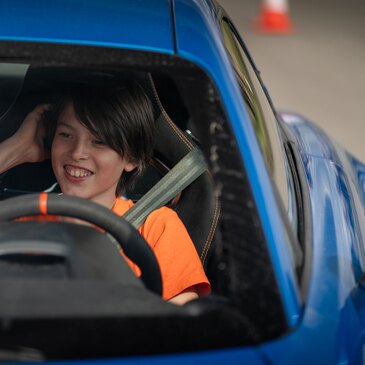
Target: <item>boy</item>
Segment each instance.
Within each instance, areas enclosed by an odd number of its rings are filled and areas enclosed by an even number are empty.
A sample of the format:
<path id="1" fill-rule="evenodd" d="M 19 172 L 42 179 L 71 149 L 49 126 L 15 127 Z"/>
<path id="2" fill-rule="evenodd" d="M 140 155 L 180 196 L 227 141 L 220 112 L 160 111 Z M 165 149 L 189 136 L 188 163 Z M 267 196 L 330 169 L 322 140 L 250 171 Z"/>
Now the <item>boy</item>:
<path id="1" fill-rule="evenodd" d="M 139 83 L 131 82 L 119 87 L 109 87 L 103 90 L 79 89 L 61 97 L 52 108 L 48 105 L 39 105 L 28 115 L 19 129 L 13 136 L 0 144 L 0 173 L 20 163 L 41 161 L 48 156 L 43 143 L 45 135 L 50 144 L 52 167 L 63 194 L 76 196 L 91 200 L 112 209 L 117 215 L 122 215 L 134 204 L 130 201 L 124 200 L 121 195 L 126 187 L 145 167 L 152 155 L 154 132 L 154 123 L 152 105 Z M 210 286 L 194 246 L 183 224 L 174 211 L 165 206 L 151 213 L 139 230 L 154 251 L 160 266 L 163 284 L 163 298 L 177 304 L 182 304 L 210 292 Z M 50 119 L 46 124 L 46 131 L 42 126 L 43 113 L 50 110 Z M 140 275 L 138 267 L 127 259 L 136 276 Z"/>

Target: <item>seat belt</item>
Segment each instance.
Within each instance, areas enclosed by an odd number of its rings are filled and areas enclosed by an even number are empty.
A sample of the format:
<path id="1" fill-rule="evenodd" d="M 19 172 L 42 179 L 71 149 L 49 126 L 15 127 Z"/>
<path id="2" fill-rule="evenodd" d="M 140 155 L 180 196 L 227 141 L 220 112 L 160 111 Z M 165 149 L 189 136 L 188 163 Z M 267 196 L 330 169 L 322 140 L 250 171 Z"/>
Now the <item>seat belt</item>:
<path id="1" fill-rule="evenodd" d="M 137 229 L 143 224 L 149 214 L 156 209 L 163 206 L 172 199 L 180 192 L 188 186 L 206 171 L 208 167 L 203 154 L 198 148 L 194 148 L 186 155 L 156 184 L 123 215 L 124 220 L 125 219 Z"/>

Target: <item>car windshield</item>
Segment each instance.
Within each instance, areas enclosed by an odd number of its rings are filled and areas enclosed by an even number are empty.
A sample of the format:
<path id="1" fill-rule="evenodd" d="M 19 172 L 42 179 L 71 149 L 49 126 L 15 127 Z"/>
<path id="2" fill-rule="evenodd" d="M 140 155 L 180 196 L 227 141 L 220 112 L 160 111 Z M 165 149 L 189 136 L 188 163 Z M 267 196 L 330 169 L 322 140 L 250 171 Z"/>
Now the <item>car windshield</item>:
<path id="1" fill-rule="evenodd" d="M 145 353 L 164 353 L 230 346 L 243 342 L 252 343 L 253 339 L 248 328 L 262 293 L 267 292 L 268 302 L 282 306 L 277 292 L 273 292 L 274 279 L 247 287 L 255 298 L 249 308 L 239 309 L 249 295 L 242 290 L 239 277 L 248 282 L 247 265 L 252 260 L 239 255 L 246 250 L 246 245 L 262 247 L 262 264 L 267 272 L 272 270 L 257 212 L 235 140 L 213 81 L 199 67 L 178 58 L 173 61 L 167 56 L 143 52 L 68 46 L 74 55 L 71 60 L 58 50 L 62 46 L 48 45 L 43 49 L 35 47 L 27 62 L 27 46 L 15 43 L 20 60 L 0 63 L 0 78 L 3 86 L 0 91 L 0 132 L 2 142 L 14 135 L 30 112 L 39 105 L 50 105 L 60 94 L 78 89 L 106 90 L 137 79 L 152 102 L 156 132 L 152 158 L 146 169 L 122 195 L 136 203 L 191 151 L 200 151 L 203 163 L 198 163 L 201 172 L 190 185 L 181 187 L 165 204 L 176 212 L 185 226 L 194 244 L 212 288 L 212 294 L 179 307 L 163 300 L 153 279 L 154 271 L 141 258 L 142 277 L 134 275 L 115 248 L 122 239 L 108 221 L 109 215 L 101 208 L 85 207 L 77 201 L 60 208 L 58 204 L 62 190 L 50 160 L 21 164 L 2 173 L 0 189 L 4 218 L 1 224 L 0 251 L 1 293 L 10 293 L 0 299 L 0 316 L 10 324 L 2 333 L 2 347 L 14 355 L 34 356 L 38 359 L 82 358 L 141 354 L 141 345 Z M 49 192 L 49 208 L 55 203 L 54 214 L 70 215 L 74 218 L 90 220 L 93 227 L 56 220 L 40 221 L 18 219 L 42 213 L 46 203 L 26 197 L 31 193 Z M 75 180 L 91 175 L 93 171 L 66 166 L 67 173 Z M 278 320 L 263 302 L 260 311 L 264 333 L 265 323 Z M 157 332 L 162 344 L 157 350 L 151 343 L 148 333 Z M 94 132 L 91 142 L 99 147 L 109 143 Z M 275 336 L 286 330 L 285 319 L 281 324 L 269 336 Z M 126 256 L 139 259 L 137 253 L 122 244 Z M 97 60 L 85 65 L 78 64 L 79 58 Z M 192 168 L 179 167 L 184 178 Z M 67 140 L 71 132 L 62 130 L 59 135 Z M 181 327 L 187 340 L 181 343 Z M 60 342 L 59 333 L 69 333 Z M 232 170 L 240 171 L 239 175 L 231 176 Z M 235 336 L 238 321 L 240 334 Z M 20 203 L 11 203 L 14 196 Z M 124 263 L 118 266 L 116 260 Z"/>

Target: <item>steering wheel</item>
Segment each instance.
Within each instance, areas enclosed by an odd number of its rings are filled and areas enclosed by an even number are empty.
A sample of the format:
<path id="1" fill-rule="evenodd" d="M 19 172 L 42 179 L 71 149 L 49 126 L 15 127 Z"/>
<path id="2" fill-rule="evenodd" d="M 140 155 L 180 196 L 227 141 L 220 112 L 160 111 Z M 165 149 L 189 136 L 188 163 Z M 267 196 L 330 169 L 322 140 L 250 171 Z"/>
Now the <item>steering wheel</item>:
<path id="1" fill-rule="evenodd" d="M 151 248 L 137 230 L 122 217 L 118 216 L 110 210 L 98 204 L 88 200 L 76 197 L 54 194 L 41 193 L 35 194 L 23 195 L 5 200 L 0 202 L 0 221 L 11 221 L 20 217 L 36 215 L 58 215 L 81 219 L 97 226 L 104 230 L 113 236 L 119 244 L 126 256 L 138 265 L 142 272 L 141 279 L 147 288 L 162 296 L 162 280 L 159 266 L 155 256 Z"/>

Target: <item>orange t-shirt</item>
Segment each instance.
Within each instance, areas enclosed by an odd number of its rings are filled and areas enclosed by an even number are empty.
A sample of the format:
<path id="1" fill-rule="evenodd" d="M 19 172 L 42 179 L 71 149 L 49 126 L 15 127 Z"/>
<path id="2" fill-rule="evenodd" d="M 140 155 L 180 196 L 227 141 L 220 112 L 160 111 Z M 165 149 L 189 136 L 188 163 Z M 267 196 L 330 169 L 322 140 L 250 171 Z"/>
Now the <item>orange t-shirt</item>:
<path id="1" fill-rule="evenodd" d="M 199 295 L 206 295 L 210 293 L 210 285 L 204 271 L 203 266 L 192 241 L 184 225 L 176 213 L 171 209 L 166 207 L 162 207 L 150 213 L 143 225 L 138 230 L 150 246 L 154 252 L 160 267 L 162 277 L 163 289 L 163 299 L 168 300 L 179 294 L 186 289 L 190 287 L 195 286 Z M 113 211 L 120 216 L 133 206 L 132 200 L 125 200 L 121 198 L 117 198 L 113 207 Z M 140 271 L 137 265 L 127 259 L 127 261 L 136 275 L 140 276 Z"/>
<path id="2" fill-rule="evenodd" d="M 160 267 L 162 277 L 163 295 L 163 299 L 168 300 L 179 294 L 186 289 L 194 286 L 199 296 L 209 295 L 211 289 L 210 284 L 205 274 L 203 266 L 192 241 L 184 225 L 174 210 L 166 207 L 162 207 L 150 213 L 143 225 L 138 230 L 153 250 Z M 112 209 L 117 215 L 121 216 L 135 204 L 130 200 L 125 200 L 117 197 Z M 52 215 L 41 216 L 23 217 L 16 220 L 20 221 L 35 220 L 59 221 L 61 217 Z M 141 272 L 138 266 L 126 257 L 121 250 L 121 253 L 128 263 L 136 276 L 140 276 Z"/>

